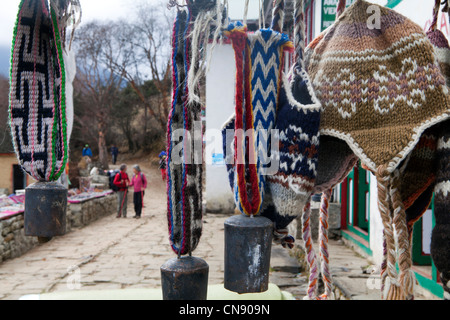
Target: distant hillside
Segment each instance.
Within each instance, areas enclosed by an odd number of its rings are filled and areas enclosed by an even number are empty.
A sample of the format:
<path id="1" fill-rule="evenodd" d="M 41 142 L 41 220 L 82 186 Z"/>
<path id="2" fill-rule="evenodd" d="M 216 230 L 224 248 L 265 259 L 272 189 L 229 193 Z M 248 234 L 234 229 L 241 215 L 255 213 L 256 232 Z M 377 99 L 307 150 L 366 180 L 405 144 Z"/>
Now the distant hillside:
<path id="1" fill-rule="evenodd" d="M 10 49 L 8 46 L 4 46 L 0 45 L 0 74 L 6 76 L 4 77 L 9 77 L 10 61 Z"/>

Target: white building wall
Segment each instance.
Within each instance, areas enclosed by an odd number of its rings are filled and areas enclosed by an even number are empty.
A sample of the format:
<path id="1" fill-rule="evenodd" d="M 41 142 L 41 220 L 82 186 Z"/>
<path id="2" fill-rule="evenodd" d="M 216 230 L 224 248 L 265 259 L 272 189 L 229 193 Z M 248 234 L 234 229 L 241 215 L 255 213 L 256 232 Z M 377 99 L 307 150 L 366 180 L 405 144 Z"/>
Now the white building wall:
<path id="1" fill-rule="evenodd" d="M 372 252 L 372 259 L 375 264 L 376 265 L 380 266 L 383 258 L 383 226 L 380 213 L 378 209 L 377 192 L 377 187 L 376 178 L 371 172 L 370 177 L 370 211 L 369 228 L 370 232 L 369 237 L 369 245 Z"/>
<path id="2" fill-rule="evenodd" d="M 206 191 L 204 197 L 206 204 L 206 208 L 208 212 L 233 212 L 235 207 L 233 197 L 228 180 L 226 167 L 223 161 L 223 153 L 221 131 L 222 126 L 225 122 L 234 113 L 235 79 L 236 68 L 235 65 L 234 52 L 230 44 L 218 45 L 214 48 L 208 70 L 206 74 L 206 129 L 204 137 L 205 142 L 206 182 Z"/>

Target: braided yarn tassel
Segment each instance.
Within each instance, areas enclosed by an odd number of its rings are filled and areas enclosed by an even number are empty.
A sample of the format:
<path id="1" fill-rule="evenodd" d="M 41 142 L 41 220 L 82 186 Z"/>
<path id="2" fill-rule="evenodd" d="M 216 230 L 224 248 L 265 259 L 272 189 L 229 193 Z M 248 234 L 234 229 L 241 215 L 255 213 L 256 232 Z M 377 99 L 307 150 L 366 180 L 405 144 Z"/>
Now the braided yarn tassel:
<path id="1" fill-rule="evenodd" d="M 400 182 L 399 175 L 399 171 L 395 170 L 393 174 L 391 174 L 391 183 L 390 196 L 392 200 L 393 212 L 393 223 L 397 237 L 398 248 L 397 252 L 398 256 L 398 263 L 400 271 L 400 275 L 399 280 L 402 291 L 402 298 L 409 300 L 414 300 L 414 291 L 415 277 L 414 273 L 411 269 L 412 265 L 411 242 L 409 236 L 407 222 L 405 209 L 401 197 L 399 188 Z"/>
<path id="2" fill-rule="evenodd" d="M 384 167 L 379 167 L 376 174 L 377 178 L 378 200 L 378 205 L 384 229 L 383 234 L 383 261 L 381 265 L 381 274 L 382 298 L 389 300 L 397 300 L 400 296 L 400 287 L 397 281 L 396 260 L 394 231 L 392 227 L 391 202 L 389 190 L 390 188 L 390 174 L 386 171 Z"/>
<path id="3" fill-rule="evenodd" d="M 317 299 L 317 291 L 319 270 L 315 251 L 313 247 L 313 244 L 311 232 L 310 218 L 311 214 L 311 204 L 309 199 L 303 209 L 302 218 L 302 236 L 306 253 L 307 260 L 309 267 L 309 280 L 307 294 L 304 298 L 304 300 L 313 300 Z"/>
<path id="4" fill-rule="evenodd" d="M 331 197 L 332 189 L 328 189 L 322 193 L 321 204 L 320 208 L 319 229 L 320 256 L 321 262 L 321 273 L 323 281 L 325 288 L 325 292 L 319 298 L 322 300 L 334 300 L 334 296 L 332 286 L 332 278 L 329 266 L 328 239 L 328 216 L 329 200 Z"/>
<path id="5" fill-rule="evenodd" d="M 282 32 L 283 28 L 284 20 L 285 12 L 284 14 L 285 1 L 283 0 L 273 0 L 273 9 L 272 16 L 271 29 L 278 32 Z"/>

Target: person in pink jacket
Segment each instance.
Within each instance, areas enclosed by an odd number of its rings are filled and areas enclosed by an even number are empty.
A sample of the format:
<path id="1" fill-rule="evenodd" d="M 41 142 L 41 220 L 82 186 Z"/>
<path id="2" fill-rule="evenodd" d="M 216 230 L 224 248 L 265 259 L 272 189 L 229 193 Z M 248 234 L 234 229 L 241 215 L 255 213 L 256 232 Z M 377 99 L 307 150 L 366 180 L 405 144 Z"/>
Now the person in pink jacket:
<path id="1" fill-rule="evenodd" d="M 139 165 L 134 165 L 133 168 L 133 173 L 134 173 L 130 183 L 129 186 L 133 186 L 134 190 L 133 199 L 134 204 L 135 214 L 134 218 L 138 218 L 137 219 L 141 218 L 141 216 L 143 205 L 143 199 L 145 190 L 147 186 L 147 180 L 145 176 L 141 171 Z"/>

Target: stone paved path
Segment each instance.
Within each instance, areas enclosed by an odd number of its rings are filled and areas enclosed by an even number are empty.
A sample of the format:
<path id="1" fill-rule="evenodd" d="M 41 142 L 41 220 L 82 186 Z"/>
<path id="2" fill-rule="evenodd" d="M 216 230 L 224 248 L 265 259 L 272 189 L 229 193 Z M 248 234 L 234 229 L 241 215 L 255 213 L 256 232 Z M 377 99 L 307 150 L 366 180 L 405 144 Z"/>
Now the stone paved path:
<path id="1" fill-rule="evenodd" d="M 74 230 L 66 235 L 39 246 L 20 257 L 0 264 L 0 299 L 10 300 L 19 298 L 24 295 L 73 290 L 78 284 L 82 290 L 92 290 L 134 288 L 160 288 L 160 266 L 175 255 L 169 247 L 165 208 L 166 204 L 165 187 L 158 170 L 140 166 L 150 181 L 144 200 L 145 207 L 142 219 L 133 219 L 134 212 L 130 196 L 128 210 L 128 218 L 115 219 L 115 212 L 83 228 Z M 224 246 L 223 223 L 230 215 L 207 214 L 204 219 L 204 227 L 201 241 L 194 255 L 203 259 L 210 265 L 209 285 L 223 283 L 223 268 Z M 300 299 L 305 295 L 307 286 L 307 273 L 301 270 L 297 260 L 289 256 L 286 250 L 278 246 L 273 248 L 272 253 L 270 281 L 278 285 L 281 289 L 292 293 L 294 297 Z M 330 241 L 331 267 L 341 279 L 351 279 L 351 275 L 361 273 L 361 267 L 369 263 L 337 241 Z M 349 294 L 360 298 L 375 299 L 379 296 L 378 292 L 370 291 L 361 282 L 352 286 L 352 290 L 357 291 Z"/>

